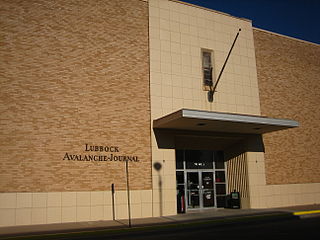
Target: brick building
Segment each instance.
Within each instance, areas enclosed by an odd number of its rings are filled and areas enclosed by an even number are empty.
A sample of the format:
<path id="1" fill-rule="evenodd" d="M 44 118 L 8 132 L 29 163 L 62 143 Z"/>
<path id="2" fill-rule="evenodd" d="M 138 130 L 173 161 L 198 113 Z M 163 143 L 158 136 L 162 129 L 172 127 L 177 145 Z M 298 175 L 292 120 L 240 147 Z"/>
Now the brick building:
<path id="1" fill-rule="evenodd" d="M 319 100 L 320 52 L 319 45 L 254 28 L 249 20 L 241 19 L 219 12 L 172 0 L 64 1 L 38 0 L 34 1 L 2 1 L 1 27 L 0 102 L 0 226 L 6 226 L 118 219 L 128 218 L 126 163 L 128 163 L 132 217 L 137 218 L 176 214 L 181 207 L 190 210 L 226 206 L 226 196 L 235 189 L 241 193 L 241 208 L 266 208 L 320 203 L 320 180 L 318 154 L 320 147 L 318 139 Z M 225 69 L 212 96 L 212 91 L 239 28 L 241 29 Z M 113 183 L 115 188 L 115 194 L 110 190 Z"/>

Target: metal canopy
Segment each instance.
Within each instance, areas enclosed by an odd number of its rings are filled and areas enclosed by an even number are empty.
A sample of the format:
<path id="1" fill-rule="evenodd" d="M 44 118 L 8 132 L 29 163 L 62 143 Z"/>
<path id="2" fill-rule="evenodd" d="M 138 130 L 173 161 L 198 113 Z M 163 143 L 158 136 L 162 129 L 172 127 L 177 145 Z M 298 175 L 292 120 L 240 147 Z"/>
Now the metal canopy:
<path id="1" fill-rule="evenodd" d="M 233 133 L 254 134 L 261 134 L 281 130 L 300 126 L 298 122 L 293 120 L 283 119 L 269 118 L 261 116 L 246 115 L 240 114 L 227 113 L 203 111 L 197 110 L 182 109 L 180 110 L 153 121 L 153 128 L 158 129 L 174 129 L 198 131 L 223 132 Z"/>

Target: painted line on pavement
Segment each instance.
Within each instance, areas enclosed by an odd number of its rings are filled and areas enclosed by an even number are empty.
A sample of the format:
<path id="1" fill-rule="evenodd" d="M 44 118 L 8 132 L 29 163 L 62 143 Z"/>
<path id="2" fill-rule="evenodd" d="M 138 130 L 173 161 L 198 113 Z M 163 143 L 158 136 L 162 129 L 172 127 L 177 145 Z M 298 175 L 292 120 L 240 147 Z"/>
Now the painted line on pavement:
<path id="1" fill-rule="evenodd" d="M 313 214 L 320 213 L 320 210 L 312 210 L 310 211 L 301 211 L 295 212 L 292 214 L 298 216 L 302 215 Z"/>

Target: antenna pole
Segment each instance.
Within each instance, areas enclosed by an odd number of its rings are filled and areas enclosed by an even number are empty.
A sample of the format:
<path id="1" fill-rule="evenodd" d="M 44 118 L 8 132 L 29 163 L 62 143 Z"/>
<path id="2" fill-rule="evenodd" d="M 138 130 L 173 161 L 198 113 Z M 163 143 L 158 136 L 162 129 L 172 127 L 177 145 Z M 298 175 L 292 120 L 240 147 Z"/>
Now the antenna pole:
<path id="1" fill-rule="evenodd" d="M 241 30 L 241 28 L 239 28 L 238 33 L 237 33 L 230 50 L 229 51 L 229 52 L 222 68 L 220 72 L 216 82 L 213 88 L 211 86 L 210 91 L 212 95 L 213 95 L 213 94 L 216 90 L 218 84 L 220 80 L 222 74 L 229 58 L 236 42 L 238 37 Z"/>

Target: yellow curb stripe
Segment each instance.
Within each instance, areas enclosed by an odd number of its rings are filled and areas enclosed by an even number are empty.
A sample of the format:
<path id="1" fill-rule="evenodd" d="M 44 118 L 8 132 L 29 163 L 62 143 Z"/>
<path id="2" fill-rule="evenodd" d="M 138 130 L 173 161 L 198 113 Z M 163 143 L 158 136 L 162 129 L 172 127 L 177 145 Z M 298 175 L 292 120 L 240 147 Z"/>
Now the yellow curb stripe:
<path id="1" fill-rule="evenodd" d="M 320 213 L 320 210 L 312 210 L 310 211 L 302 211 L 292 213 L 295 215 L 300 215 L 311 214 Z"/>

